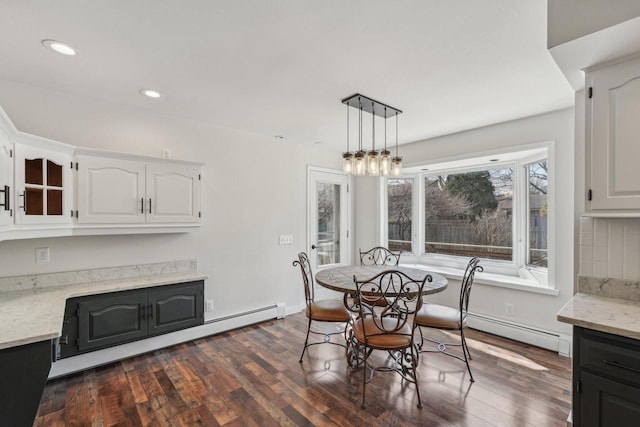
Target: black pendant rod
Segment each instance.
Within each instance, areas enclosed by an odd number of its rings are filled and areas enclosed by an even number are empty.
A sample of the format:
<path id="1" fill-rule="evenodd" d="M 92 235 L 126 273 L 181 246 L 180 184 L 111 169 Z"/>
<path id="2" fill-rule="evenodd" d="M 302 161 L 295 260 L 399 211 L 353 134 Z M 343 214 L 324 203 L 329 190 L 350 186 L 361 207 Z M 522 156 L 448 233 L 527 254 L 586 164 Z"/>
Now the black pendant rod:
<path id="1" fill-rule="evenodd" d="M 398 109 L 373 99 L 360 94 L 355 94 L 346 98 L 341 101 L 342 103 L 354 108 L 361 109 L 369 113 L 385 118 L 391 117 L 394 113 L 395 115 L 403 113 Z"/>

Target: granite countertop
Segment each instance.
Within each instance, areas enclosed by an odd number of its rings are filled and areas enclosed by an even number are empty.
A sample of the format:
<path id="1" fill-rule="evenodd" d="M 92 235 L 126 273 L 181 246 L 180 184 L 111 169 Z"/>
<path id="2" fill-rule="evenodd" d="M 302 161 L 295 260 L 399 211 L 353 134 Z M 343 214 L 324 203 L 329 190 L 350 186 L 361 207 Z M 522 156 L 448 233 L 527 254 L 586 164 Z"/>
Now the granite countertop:
<path id="1" fill-rule="evenodd" d="M 557 314 L 558 321 L 581 327 L 618 335 L 635 339 L 640 339 L 640 289 L 638 282 L 631 282 L 614 279 L 604 279 L 584 277 L 578 277 L 578 291 Z"/>
<path id="2" fill-rule="evenodd" d="M 35 286 L 39 281 L 30 275 L 29 280 L 34 283 L 32 287 L 21 289 L 9 288 L 8 290 L 0 289 L 0 349 L 8 348 L 60 337 L 61 333 L 66 301 L 69 298 L 111 292 L 174 284 L 206 279 L 208 277 L 196 271 L 180 271 L 189 269 L 165 269 L 154 271 L 142 270 L 152 275 L 128 277 L 124 270 L 118 268 L 121 277 L 109 280 L 102 280 L 45 286 Z M 81 273 L 74 277 L 84 277 Z M 140 266 L 135 266 L 137 272 Z"/>

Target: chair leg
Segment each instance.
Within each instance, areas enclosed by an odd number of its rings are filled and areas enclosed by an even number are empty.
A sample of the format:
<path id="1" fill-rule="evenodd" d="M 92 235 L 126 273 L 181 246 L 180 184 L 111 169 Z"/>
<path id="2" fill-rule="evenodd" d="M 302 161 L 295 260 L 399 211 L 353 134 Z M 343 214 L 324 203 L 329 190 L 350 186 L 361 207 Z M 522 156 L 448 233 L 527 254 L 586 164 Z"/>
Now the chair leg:
<path id="1" fill-rule="evenodd" d="M 410 349 L 411 366 L 413 371 L 412 375 L 415 382 L 416 392 L 418 400 L 417 408 L 421 408 L 423 407 L 421 399 L 420 390 L 418 379 L 417 368 L 419 361 L 418 356 L 419 354 L 417 346 L 415 346 Z M 402 352 L 406 352 L 406 348 L 405 350 Z"/>
<path id="2" fill-rule="evenodd" d="M 362 397 L 361 409 L 366 409 L 366 402 L 365 398 L 366 388 L 367 364 L 368 355 L 366 349 L 365 347 L 363 354 L 364 359 L 363 360 L 363 382 Z"/>
<path id="3" fill-rule="evenodd" d="M 308 327 L 305 341 L 302 353 L 299 360 L 299 363 L 302 363 L 303 357 L 308 345 L 308 342 L 310 331 L 312 320 L 310 316 L 309 318 Z"/>
<path id="4" fill-rule="evenodd" d="M 464 359 L 470 376 L 470 380 L 471 382 L 475 382 L 475 381 L 471 372 L 469 361 L 471 358 L 466 342 L 466 340 L 464 334 L 464 328 L 461 328 L 460 331 L 461 339 L 463 350 Z"/>

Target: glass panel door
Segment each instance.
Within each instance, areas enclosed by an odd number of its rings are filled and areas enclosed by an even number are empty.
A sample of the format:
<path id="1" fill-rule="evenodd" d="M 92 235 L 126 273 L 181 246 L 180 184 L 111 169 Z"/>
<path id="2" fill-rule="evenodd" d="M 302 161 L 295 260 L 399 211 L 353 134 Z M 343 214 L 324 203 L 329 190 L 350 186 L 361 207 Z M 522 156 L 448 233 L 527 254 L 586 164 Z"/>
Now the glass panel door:
<path id="1" fill-rule="evenodd" d="M 341 209 L 340 202 L 340 185 L 331 183 L 321 182 L 316 182 L 317 215 L 316 254 L 316 262 L 318 267 L 330 264 L 340 264 L 340 213 Z"/>
<path id="2" fill-rule="evenodd" d="M 348 177 L 340 172 L 309 170 L 308 193 L 308 239 L 307 252 L 314 271 L 330 266 L 349 265 L 348 242 L 347 188 Z"/>

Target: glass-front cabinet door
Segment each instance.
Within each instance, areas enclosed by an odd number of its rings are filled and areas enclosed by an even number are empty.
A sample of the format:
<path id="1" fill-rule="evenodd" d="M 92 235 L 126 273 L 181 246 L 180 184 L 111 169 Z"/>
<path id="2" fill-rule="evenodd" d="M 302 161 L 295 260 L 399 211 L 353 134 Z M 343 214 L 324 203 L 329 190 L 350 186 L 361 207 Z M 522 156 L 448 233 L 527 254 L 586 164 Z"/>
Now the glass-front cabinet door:
<path id="1" fill-rule="evenodd" d="M 69 202 L 71 193 L 71 157 L 65 154 L 16 144 L 15 171 L 16 186 L 15 201 L 16 224 L 62 224 L 71 223 L 71 206 Z"/>

